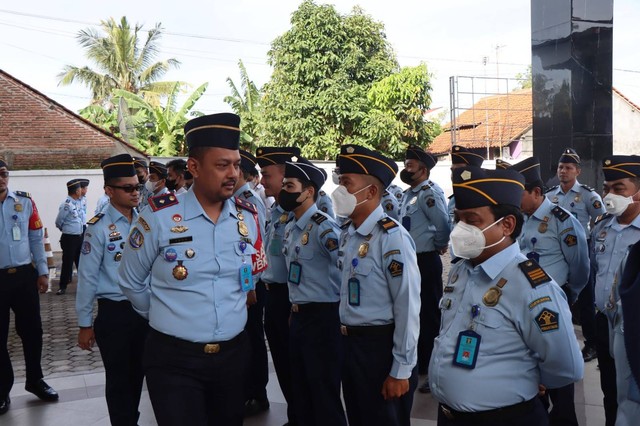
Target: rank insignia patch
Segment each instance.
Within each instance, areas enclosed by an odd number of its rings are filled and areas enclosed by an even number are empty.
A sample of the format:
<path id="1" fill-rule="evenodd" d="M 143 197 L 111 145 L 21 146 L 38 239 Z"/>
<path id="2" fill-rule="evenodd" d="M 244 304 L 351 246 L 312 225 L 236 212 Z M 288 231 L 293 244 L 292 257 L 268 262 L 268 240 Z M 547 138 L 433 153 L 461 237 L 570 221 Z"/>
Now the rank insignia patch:
<path id="1" fill-rule="evenodd" d="M 577 243 L 577 238 L 575 235 L 569 234 L 564 239 L 565 244 L 570 247 L 575 246 Z"/>
<path id="2" fill-rule="evenodd" d="M 541 332 L 545 333 L 546 332 L 557 330 L 559 329 L 559 318 L 558 313 L 546 308 L 545 308 L 534 318 Z"/>
<path id="3" fill-rule="evenodd" d="M 403 271 L 403 263 L 402 263 L 398 261 L 394 260 L 389 264 L 388 269 L 392 277 L 397 277 L 402 275 Z"/>

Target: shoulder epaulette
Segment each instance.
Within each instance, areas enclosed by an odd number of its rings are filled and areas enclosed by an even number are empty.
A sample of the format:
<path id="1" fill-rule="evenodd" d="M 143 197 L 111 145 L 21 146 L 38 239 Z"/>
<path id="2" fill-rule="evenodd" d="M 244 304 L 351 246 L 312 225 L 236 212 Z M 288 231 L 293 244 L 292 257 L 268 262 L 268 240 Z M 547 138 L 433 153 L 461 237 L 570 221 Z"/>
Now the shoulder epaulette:
<path id="1" fill-rule="evenodd" d="M 579 185 L 584 189 L 588 190 L 590 192 L 595 192 L 595 189 L 588 186 L 584 184 Z"/>
<path id="2" fill-rule="evenodd" d="M 556 206 L 551 210 L 552 214 L 558 218 L 562 223 L 570 217 L 570 213 L 558 206 Z"/>
<path id="3" fill-rule="evenodd" d="M 326 220 L 328 218 L 317 211 L 311 218 L 315 223 L 320 224 Z"/>
<path id="4" fill-rule="evenodd" d="M 551 278 L 534 259 L 529 259 L 518 264 L 520 268 L 530 283 L 532 288 L 534 288 L 541 284 L 552 281 Z"/>
<path id="5" fill-rule="evenodd" d="M 235 202 L 237 206 L 244 208 L 244 209 L 249 211 L 254 214 L 257 214 L 257 210 L 255 205 L 252 203 L 248 201 L 242 199 L 238 197 L 235 197 Z"/>
<path id="6" fill-rule="evenodd" d="M 152 210 L 155 212 L 165 208 L 179 203 L 177 197 L 172 193 L 165 193 L 148 199 L 148 203 Z"/>
<path id="7" fill-rule="evenodd" d="M 98 213 L 92 218 L 87 221 L 88 226 L 89 225 L 92 225 L 98 222 L 104 215 L 104 213 Z"/>
<path id="8" fill-rule="evenodd" d="M 397 222 L 393 221 L 390 217 L 385 217 L 383 218 L 377 222 L 386 232 L 388 232 L 393 229 L 398 227 L 399 226 Z"/>
<path id="9" fill-rule="evenodd" d="M 319 190 L 319 195 L 321 196 L 325 196 L 326 194 L 326 192 L 322 190 L 320 192 Z"/>
<path id="10" fill-rule="evenodd" d="M 420 189 L 423 190 L 431 189 L 433 187 L 433 183 L 430 182 L 422 186 L 421 187 Z"/>
<path id="11" fill-rule="evenodd" d="M 605 213 L 605 214 L 597 216 L 594 222 L 594 225 L 597 224 L 602 221 L 611 217 L 612 216 L 608 213 Z"/>
<path id="12" fill-rule="evenodd" d="M 555 186 L 548 188 L 546 192 L 545 190 L 545 193 L 548 193 L 555 190 L 559 187 L 559 185 L 555 185 Z"/>
<path id="13" fill-rule="evenodd" d="M 340 226 L 341 229 L 345 229 L 348 228 L 352 221 L 353 220 L 348 220 L 346 221 L 341 225 Z"/>
<path id="14" fill-rule="evenodd" d="M 462 260 L 463 260 L 463 259 L 459 257 L 455 257 L 452 261 L 451 259 L 451 263 L 454 264 Z"/>
<path id="15" fill-rule="evenodd" d="M 450 195 L 448 198 L 449 200 L 453 198 L 454 198 L 454 194 Z"/>
<path id="16" fill-rule="evenodd" d="M 248 190 L 243 192 L 243 196 L 247 199 L 251 198 L 253 197 L 253 193 L 250 191 Z"/>
<path id="17" fill-rule="evenodd" d="M 22 191 L 14 191 L 15 195 L 27 198 L 32 198 L 30 193 Z"/>

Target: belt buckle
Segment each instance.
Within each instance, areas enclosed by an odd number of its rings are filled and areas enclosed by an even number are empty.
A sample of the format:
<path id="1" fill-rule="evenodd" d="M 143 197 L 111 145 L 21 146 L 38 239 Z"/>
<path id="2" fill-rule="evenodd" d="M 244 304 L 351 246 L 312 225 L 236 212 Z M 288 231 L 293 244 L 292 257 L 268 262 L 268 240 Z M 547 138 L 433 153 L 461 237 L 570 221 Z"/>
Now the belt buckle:
<path id="1" fill-rule="evenodd" d="M 9 274 L 13 274 L 17 272 L 17 268 L 13 267 L 15 268 L 11 268 L 7 269 L 7 273 Z"/>
<path id="2" fill-rule="evenodd" d="M 265 288 L 268 292 L 269 288 L 269 284 L 267 283 L 265 283 Z"/>
<path id="3" fill-rule="evenodd" d="M 297 313 L 299 312 L 299 305 L 297 304 L 292 304 L 291 309 L 292 312 Z"/>
<path id="4" fill-rule="evenodd" d="M 219 352 L 220 350 L 220 345 L 218 344 L 206 344 L 204 347 L 204 352 L 208 354 L 215 354 Z"/>
<path id="5" fill-rule="evenodd" d="M 340 326 L 340 331 L 343 336 L 348 336 L 348 331 L 347 326 L 343 325 Z"/>
<path id="6" fill-rule="evenodd" d="M 453 413 L 448 408 L 443 405 L 441 405 L 441 409 L 443 413 L 447 419 L 452 420 L 454 419 Z"/>

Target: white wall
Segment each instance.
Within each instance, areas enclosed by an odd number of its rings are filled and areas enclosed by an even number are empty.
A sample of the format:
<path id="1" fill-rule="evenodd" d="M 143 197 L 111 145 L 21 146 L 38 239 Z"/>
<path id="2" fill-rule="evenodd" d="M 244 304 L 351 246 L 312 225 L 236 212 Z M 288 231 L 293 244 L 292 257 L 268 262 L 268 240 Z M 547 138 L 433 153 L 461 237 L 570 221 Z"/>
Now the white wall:
<path id="1" fill-rule="evenodd" d="M 634 108 L 618 94 L 615 91 L 612 97 L 613 121 L 613 154 L 621 155 L 640 154 L 640 111 Z"/>

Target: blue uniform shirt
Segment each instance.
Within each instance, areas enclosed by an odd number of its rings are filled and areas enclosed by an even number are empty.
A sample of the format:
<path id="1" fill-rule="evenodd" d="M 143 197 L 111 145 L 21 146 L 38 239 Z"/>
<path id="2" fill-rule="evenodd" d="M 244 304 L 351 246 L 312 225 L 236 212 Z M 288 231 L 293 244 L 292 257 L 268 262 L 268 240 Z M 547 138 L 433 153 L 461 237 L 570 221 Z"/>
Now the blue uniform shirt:
<path id="1" fill-rule="evenodd" d="M 76 299 L 76 309 L 79 327 L 88 327 L 92 325 L 92 318 L 94 302 L 98 298 L 104 298 L 116 301 L 126 300 L 126 298 L 118 285 L 118 268 L 129 232 L 132 225 L 125 216 L 108 202 L 103 211 L 88 222 L 88 227 L 84 235 L 84 239 L 81 251 L 81 262 L 78 273 L 78 285 Z M 137 215 L 134 209 L 132 223 L 136 223 Z"/>
<path id="2" fill-rule="evenodd" d="M 56 227 L 64 234 L 78 235 L 82 234 L 84 223 L 82 219 L 83 216 L 82 209 L 78 201 L 69 196 L 68 196 L 64 202 L 60 205 L 58 214 L 55 221 Z"/>
<path id="3" fill-rule="evenodd" d="M 409 188 L 404 194 L 400 209 L 401 213 L 402 223 L 415 241 L 417 253 L 428 252 L 447 248 L 450 231 L 444 197 L 434 186 L 433 182 L 426 180 L 414 188 Z"/>
<path id="4" fill-rule="evenodd" d="M 86 224 L 87 218 L 87 203 L 86 196 L 81 196 L 76 202 L 78 205 L 78 207 L 81 219 L 83 225 Z"/>
<path id="5" fill-rule="evenodd" d="M 110 202 L 110 198 L 105 194 L 102 195 L 96 204 L 96 207 L 94 211 L 94 215 L 96 215 L 99 213 L 101 213 Z"/>
<path id="6" fill-rule="evenodd" d="M 298 284 L 288 279 L 290 303 L 299 304 L 314 302 L 338 302 L 340 298 L 340 272 L 337 267 L 338 238 L 339 230 L 338 226 L 326 213 L 320 212 L 314 203 L 298 220 L 294 219 L 286 225 L 283 252 L 285 256 L 288 270 L 291 274 L 290 264 L 296 261 L 300 266 L 300 275 Z"/>
<path id="7" fill-rule="evenodd" d="M 392 184 L 387 187 L 387 191 L 393 195 L 396 199 L 398 203 L 399 205 L 401 201 L 403 196 L 403 189 L 397 185 L 393 184 Z"/>
<path id="8" fill-rule="evenodd" d="M 28 194 L 20 191 L 14 192 L 7 190 L 7 196 L 4 202 L 0 204 L 0 269 L 3 269 L 26 265 L 33 261 L 39 275 L 48 275 L 48 269 L 43 240 L 43 227 L 34 203 Z"/>
<path id="9" fill-rule="evenodd" d="M 546 198 L 534 213 L 526 218 L 521 234 L 518 240 L 522 252 L 525 256 L 535 258 L 547 273 L 561 286 L 567 283 L 571 291 L 571 304 L 575 301 L 589 279 L 589 255 L 586 235 L 582 227 L 576 218 L 565 210 L 558 207 Z"/>
<path id="10" fill-rule="evenodd" d="M 595 304 L 600 311 L 604 312 L 608 304 L 616 272 L 629 246 L 640 240 L 640 214 L 628 225 L 620 225 L 616 216 L 606 216 L 595 224 L 591 233 L 590 248 L 591 263 L 595 278 Z"/>
<path id="11" fill-rule="evenodd" d="M 601 198 L 594 190 L 576 181 L 572 188 L 565 194 L 559 185 L 551 188 L 545 194 L 548 199 L 553 203 L 562 207 L 576 217 L 586 232 L 588 232 L 590 222 L 595 220 L 598 216 L 605 214 L 606 211 Z"/>
<path id="12" fill-rule="evenodd" d="M 533 287 L 519 264 L 527 260 L 520 252 L 518 244 L 514 243 L 481 264 L 474 267 L 470 261 L 459 260 L 453 265 L 440 303 L 442 322 L 439 335 L 435 340 L 429 367 L 429 377 L 432 394 L 439 401 L 459 411 L 472 412 L 490 410 L 523 402 L 536 397 L 539 383 L 549 388 L 558 388 L 580 380 L 583 375 L 583 361 L 573 329 L 570 312 L 564 293 L 556 283 L 550 279 Z M 474 329 L 481 337 L 475 369 L 466 369 L 453 364 L 459 333 L 469 329 L 472 319 L 472 308 L 475 304 L 480 310 L 474 321 Z M 491 287 L 501 288 L 501 295 L 494 307 L 483 302 Z M 530 274 L 537 278 L 544 274 L 539 266 Z"/>
<path id="13" fill-rule="evenodd" d="M 318 192 L 318 197 L 316 201 L 316 205 L 318 209 L 322 212 L 326 213 L 330 218 L 336 218 L 333 210 L 332 201 L 329 195 L 328 195 L 322 190 Z"/>
<path id="14" fill-rule="evenodd" d="M 395 195 L 385 190 L 382 197 L 381 202 L 383 209 L 388 216 L 396 220 L 400 219 L 399 218 L 399 205 L 398 200 Z"/>
<path id="15" fill-rule="evenodd" d="M 119 286 L 138 312 L 148 316 L 151 327 L 163 333 L 194 342 L 207 342 L 226 341 L 238 335 L 244 328 L 247 319 L 246 294 L 241 287 L 240 272 L 241 266 L 252 263 L 252 255 L 256 253 L 254 246 L 259 236 L 258 226 L 251 213 L 237 206 L 233 199 L 226 200 L 216 224 L 208 217 L 192 190 L 177 198 L 171 194 L 165 195 L 166 206 L 152 212 L 151 207 L 143 210 L 131 230 L 119 269 Z"/>
<path id="16" fill-rule="evenodd" d="M 417 264 L 415 246 L 408 232 L 395 221 L 384 214 L 382 207 L 378 206 L 360 226 L 356 229 L 352 223 L 344 227 L 341 234 L 337 266 L 341 270 L 340 317 L 342 324 L 353 326 L 375 326 L 395 323 L 393 338 L 393 362 L 389 375 L 398 379 L 408 379 L 417 361 L 417 341 L 419 332 L 420 292 L 420 274 Z M 359 281 L 359 305 L 350 304 L 350 281 L 353 277 Z"/>
<path id="17" fill-rule="evenodd" d="M 452 231 L 455 224 L 455 196 L 451 195 L 448 200 L 447 209 L 448 219 L 449 223 L 449 227 Z"/>
<path id="18" fill-rule="evenodd" d="M 287 222 L 293 218 L 293 214 L 289 212 L 285 212 L 280 206 L 274 204 L 271 209 L 271 220 L 267 222 L 266 229 L 267 236 L 266 241 L 266 251 L 268 267 L 262 274 L 261 279 L 266 283 L 286 283 L 288 278 L 286 259 L 283 253 L 285 228 Z"/>

